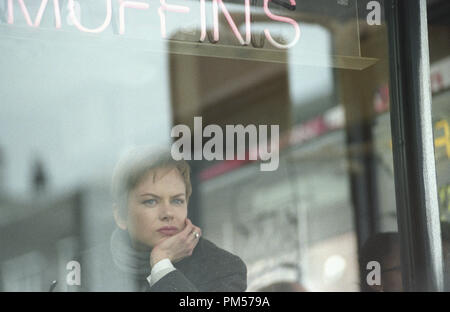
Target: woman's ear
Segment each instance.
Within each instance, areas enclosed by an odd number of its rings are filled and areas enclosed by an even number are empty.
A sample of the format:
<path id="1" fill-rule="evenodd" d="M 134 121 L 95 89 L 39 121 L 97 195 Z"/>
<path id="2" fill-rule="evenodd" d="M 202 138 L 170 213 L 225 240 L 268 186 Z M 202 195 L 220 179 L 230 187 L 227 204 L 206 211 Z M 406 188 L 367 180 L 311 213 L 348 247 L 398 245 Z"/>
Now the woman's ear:
<path id="1" fill-rule="evenodd" d="M 119 228 L 123 230 L 127 230 L 127 223 L 125 219 L 120 215 L 119 208 L 116 203 L 115 205 L 114 203 L 113 207 L 114 217 L 116 224 Z"/>

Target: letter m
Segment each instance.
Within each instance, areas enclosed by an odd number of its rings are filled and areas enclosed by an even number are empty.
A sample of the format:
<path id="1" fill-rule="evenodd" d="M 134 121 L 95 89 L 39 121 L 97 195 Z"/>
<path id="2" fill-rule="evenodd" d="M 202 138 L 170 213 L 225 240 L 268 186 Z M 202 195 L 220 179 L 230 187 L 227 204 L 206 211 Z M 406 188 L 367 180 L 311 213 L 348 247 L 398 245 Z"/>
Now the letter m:
<path id="1" fill-rule="evenodd" d="M 45 10 L 48 4 L 48 0 L 41 0 L 41 4 L 34 22 L 34 24 L 31 19 L 30 14 L 23 0 L 16 0 L 19 4 L 22 12 L 28 25 L 32 27 L 39 27 Z M 53 0 L 55 19 L 56 28 L 61 28 L 61 17 L 59 4 L 59 0 Z M 14 7 L 13 0 L 8 0 L 8 18 L 7 22 L 10 24 L 14 24 Z"/>

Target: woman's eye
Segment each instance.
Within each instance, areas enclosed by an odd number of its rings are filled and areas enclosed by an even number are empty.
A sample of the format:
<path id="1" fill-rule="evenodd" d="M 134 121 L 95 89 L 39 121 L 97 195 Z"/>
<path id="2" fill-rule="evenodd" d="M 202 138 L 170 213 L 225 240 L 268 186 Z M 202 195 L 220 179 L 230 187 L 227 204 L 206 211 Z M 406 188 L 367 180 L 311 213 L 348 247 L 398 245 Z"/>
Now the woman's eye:
<path id="1" fill-rule="evenodd" d="M 174 199 L 174 203 L 178 205 L 180 205 L 184 203 L 184 200 L 182 199 Z"/>
<path id="2" fill-rule="evenodd" d="M 143 202 L 144 204 L 153 206 L 154 205 L 157 203 L 155 199 L 151 199 L 147 200 Z"/>

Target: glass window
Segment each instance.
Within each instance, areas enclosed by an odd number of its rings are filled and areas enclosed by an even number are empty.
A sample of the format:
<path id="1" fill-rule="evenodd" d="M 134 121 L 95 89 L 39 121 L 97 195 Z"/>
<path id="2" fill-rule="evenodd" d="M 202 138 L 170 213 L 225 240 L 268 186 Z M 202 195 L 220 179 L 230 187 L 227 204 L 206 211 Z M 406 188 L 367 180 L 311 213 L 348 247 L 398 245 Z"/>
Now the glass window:
<path id="1" fill-rule="evenodd" d="M 153 269 L 165 257 L 199 290 L 296 291 L 352 291 L 401 290 L 401 279 L 395 270 L 400 265 L 394 187 L 389 100 L 389 47 L 383 1 L 349 0 L 234 0 L 222 1 L 174 0 L 167 4 L 145 0 L 131 2 L 115 0 L 25 1 L 0 1 L 0 97 L 0 245 L 5 247 L 0 256 L 0 290 L 38 291 L 147 290 L 151 287 L 164 287 L 165 270 L 157 281 Z M 196 227 L 192 231 L 199 244 L 215 244 L 223 253 L 222 263 L 234 260 L 237 271 L 245 263 L 246 271 L 239 271 L 239 289 L 230 289 L 227 282 L 212 284 L 189 264 L 200 260 L 199 250 L 175 257 L 160 246 L 171 238 L 175 241 L 184 228 L 187 216 Z M 448 180 L 448 95 L 437 72 L 449 73 L 446 55 L 432 64 L 436 90 L 433 105 L 442 222 L 450 218 Z M 171 161 L 146 163 L 161 151 L 189 162 L 192 194 L 180 162 L 176 171 L 158 171 L 175 165 Z M 220 264 L 212 252 L 205 255 L 216 269 Z M 375 234 L 390 233 L 386 244 Z M 393 248 L 377 249 L 380 243 Z"/>
<path id="2" fill-rule="evenodd" d="M 433 95 L 432 112 L 432 116 L 434 131 L 434 139 L 438 193 L 442 236 L 442 243 L 446 291 L 450 291 L 450 270 L 449 266 L 450 260 L 450 182 L 449 178 L 450 162 L 450 130 L 449 126 L 450 118 L 450 108 L 449 104 L 450 98 L 450 46 L 447 40 L 441 40 L 450 34 L 450 25 L 444 16 L 448 16 L 449 11 L 444 2 L 435 2 L 430 5 L 428 10 L 429 20 L 430 59 L 431 65 L 431 86 Z"/>

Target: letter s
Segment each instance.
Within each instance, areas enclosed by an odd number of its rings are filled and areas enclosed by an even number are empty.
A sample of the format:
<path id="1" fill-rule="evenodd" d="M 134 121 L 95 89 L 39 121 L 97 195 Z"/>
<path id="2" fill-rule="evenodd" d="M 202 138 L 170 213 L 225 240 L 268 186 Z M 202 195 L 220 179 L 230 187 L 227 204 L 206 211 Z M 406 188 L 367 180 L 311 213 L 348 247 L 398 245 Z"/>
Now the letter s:
<path id="1" fill-rule="evenodd" d="M 297 22 L 294 20 L 290 18 L 276 15 L 271 12 L 270 11 L 268 5 L 270 0 L 264 0 L 264 10 L 267 16 L 271 19 L 275 21 L 284 22 L 290 24 L 294 27 L 295 31 L 295 35 L 294 40 L 287 44 L 286 45 L 278 43 L 274 40 L 270 34 L 269 30 L 267 28 L 263 30 L 268 41 L 274 46 L 281 49 L 287 49 L 292 47 L 297 43 L 300 38 L 301 33 L 300 28 Z M 290 4 L 294 6 L 296 5 L 296 4 L 295 0 L 290 0 Z"/>

